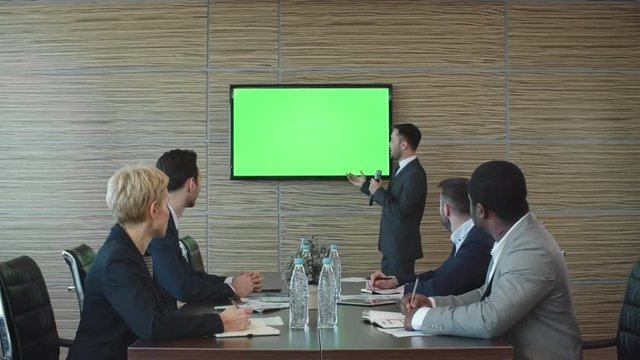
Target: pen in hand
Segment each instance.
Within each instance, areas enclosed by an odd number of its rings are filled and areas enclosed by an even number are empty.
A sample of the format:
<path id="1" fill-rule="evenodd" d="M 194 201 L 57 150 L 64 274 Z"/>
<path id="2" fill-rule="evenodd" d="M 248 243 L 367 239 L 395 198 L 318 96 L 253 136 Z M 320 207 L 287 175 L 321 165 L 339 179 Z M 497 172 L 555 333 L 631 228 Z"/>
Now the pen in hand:
<path id="1" fill-rule="evenodd" d="M 234 308 L 239 308 L 239 305 L 235 298 L 231 297 L 230 296 L 229 301 L 232 302 L 230 303 L 236 307 Z"/>
<path id="2" fill-rule="evenodd" d="M 417 288 L 418 282 L 418 278 L 416 278 L 412 293 L 411 299 L 410 303 L 412 307 Z"/>

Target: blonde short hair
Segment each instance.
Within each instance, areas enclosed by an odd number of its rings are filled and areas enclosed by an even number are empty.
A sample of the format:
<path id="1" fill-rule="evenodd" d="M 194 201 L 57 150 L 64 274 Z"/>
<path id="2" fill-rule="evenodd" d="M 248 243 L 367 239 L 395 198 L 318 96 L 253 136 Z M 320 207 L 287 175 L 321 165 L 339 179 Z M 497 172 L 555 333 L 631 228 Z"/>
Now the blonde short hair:
<path id="1" fill-rule="evenodd" d="M 144 221 L 147 215 L 147 208 L 154 201 L 160 201 L 164 192 L 167 190 L 168 178 L 163 172 L 152 166 L 140 165 L 128 165 L 116 171 L 114 175 L 109 179 L 106 196 L 106 201 L 109 208 L 113 213 L 118 223 L 122 224 L 129 223 L 139 223 Z"/>

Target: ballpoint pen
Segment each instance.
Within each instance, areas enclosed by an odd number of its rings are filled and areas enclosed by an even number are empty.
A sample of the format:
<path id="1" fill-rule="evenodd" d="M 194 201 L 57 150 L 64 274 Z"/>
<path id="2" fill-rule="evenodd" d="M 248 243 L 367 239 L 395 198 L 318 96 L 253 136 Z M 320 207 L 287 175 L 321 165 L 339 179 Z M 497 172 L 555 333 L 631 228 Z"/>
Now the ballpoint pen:
<path id="1" fill-rule="evenodd" d="M 414 298 L 416 293 L 418 282 L 418 278 L 416 278 L 412 293 L 410 304 L 413 304 Z"/>

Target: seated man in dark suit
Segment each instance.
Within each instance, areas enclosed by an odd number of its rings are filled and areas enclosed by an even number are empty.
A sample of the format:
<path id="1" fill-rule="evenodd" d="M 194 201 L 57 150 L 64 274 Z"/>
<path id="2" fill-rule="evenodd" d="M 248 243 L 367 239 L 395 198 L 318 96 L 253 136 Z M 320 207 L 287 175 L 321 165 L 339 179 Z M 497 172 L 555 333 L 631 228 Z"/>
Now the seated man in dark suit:
<path id="1" fill-rule="evenodd" d="M 400 275 L 389 277 L 379 271 L 372 273 L 370 285 L 375 289 L 390 289 L 408 283 L 412 284 L 405 286 L 405 293 L 413 290 L 413 283 L 418 277 L 417 293 L 429 296 L 458 295 L 481 286 L 484 282 L 487 270 L 491 257 L 491 250 L 493 246 L 493 239 L 486 233 L 474 225 L 469 213 L 468 180 L 463 178 L 451 178 L 441 182 L 440 209 L 441 222 L 445 229 L 451 232 L 452 250 L 450 255 L 437 269 L 425 272 L 418 275 Z"/>
<path id="2" fill-rule="evenodd" d="M 152 238 L 164 235 L 169 217 L 167 183 L 167 176 L 157 169 L 147 166 L 128 166 L 117 171 L 109 180 L 106 199 L 109 208 L 115 216 L 117 221 L 97 255 L 85 282 L 85 298 L 79 326 L 67 359 L 126 359 L 128 346 L 139 338 L 149 339 L 199 337 L 225 331 L 244 330 L 249 326 L 251 309 L 230 308 L 219 314 L 215 313 L 192 315 L 176 312 L 164 302 L 153 280 L 142 256 Z"/>
<path id="3" fill-rule="evenodd" d="M 176 299 L 183 302 L 202 301 L 225 301 L 232 296 L 244 297 L 255 290 L 259 291 L 262 286 L 262 275 L 257 272 L 243 272 L 234 277 L 223 277 L 194 270 L 181 254 L 179 246 L 179 221 L 185 209 L 194 206 L 199 195 L 202 185 L 202 177 L 197 165 L 197 154 L 190 150 L 175 149 L 164 153 L 157 161 L 156 166 L 169 177 L 168 187 L 169 195 L 169 216 L 166 234 L 162 237 L 155 237 L 147 247 L 153 263 L 153 276 L 159 286 L 163 291 L 166 302 L 176 308 Z"/>

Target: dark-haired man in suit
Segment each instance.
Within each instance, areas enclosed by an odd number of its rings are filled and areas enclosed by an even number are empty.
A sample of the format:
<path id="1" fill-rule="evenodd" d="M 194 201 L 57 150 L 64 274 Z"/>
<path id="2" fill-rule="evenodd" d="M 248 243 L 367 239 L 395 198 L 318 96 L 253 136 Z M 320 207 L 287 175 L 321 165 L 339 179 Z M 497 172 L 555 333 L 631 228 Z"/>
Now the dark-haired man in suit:
<path id="1" fill-rule="evenodd" d="M 164 153 L 157 161 L 156 166 L 169 177 L 168 187 L 170 216 L 165 237 L 151 239 L 148 250 L 153 262 L 153 276 L 160 288 L 164 289 L 166 300 L 176 307 L 176 299 L 183 302 L 200 301 L 215 301 L 226 300 L 233 296 L 244 297 L 255 290 L 260 290 L 262 286 L 262 275 L 257 272 L 243 272 L 233 277 L 223 277 L 194 270 L 182 256 L 179 247 L 179 221 L 185 209 L 194 206 L 202 185 L 202 177 L 197 165 L 197 154 L 190 150 L 175 149 Z"/>
<path id="2" fill-rule="evenodd" d="M 402 285 L 414 282 L 418 277 L 417 293 L 428 296 L 458 295 L 477 288 L 483 284 L 491 256 L 490 252 L 494 242 L 492 238 L 480 228 L 474 225 L 469 213 L 468 180 L 464 178 L 449 178 L 439 183 L 441 189 L 440 200 L 440 216 L 443 227 L 451 233 L 452 250 L 450 255 L 437 269 L 418 274 L 399 275 L 390 277 L 379 271 L 373 273 L 370 278 L 373 289 L 390 289 Z M 413 286 L 408 286 L 404 288 L 405 293 L 412 291 Z"/>
<path id="3" fill-rule="evenodd" d="M 427 176 L 425 171 L 416 156 L 416 151 L 421 139 L 421 132 L 414 124 L 394 124 L 389 144 L 391 159 L 398 161 L 398 166 L 385 190 L 380 181 L 368 180 L 362 171 L 358 177 L 349 172 L 347 176 L 349 181 L 367 195 L 373 194 L 373 200 L 382 207 L 378 244 L 378 250 L 382 253 L 381 268 L 382 272 L 389 275 L 403 275 L 415 273 L 415 260 L 423 257 L 420 230 L 420 225 L 424 212 L 427 193 Z"/>
<path id="4" fill-rule="evenodd" d="M 575 315 L 566 263 L 559 247 L 554 238 L 529 210 L 525 177 L 515 164 L 505 161 L 490 161 L 481 165 L 473 172 L 469 186 L 469 195 L 472 208 L 471 212 L 474 223 L 492 236 L 496 243 L 492 251 L 492 259 L 485 284 L 481 287 L 458 296 L 427 297 L 417 294 L 412 302 L 410 294 L 403 298 L 402 309 L 406 313 L 405 328 L 419 330 L 429 334 L 485 338 L 503 338 L 514 347 L 514 359 L 582 359 L 581 339 Z"/>

